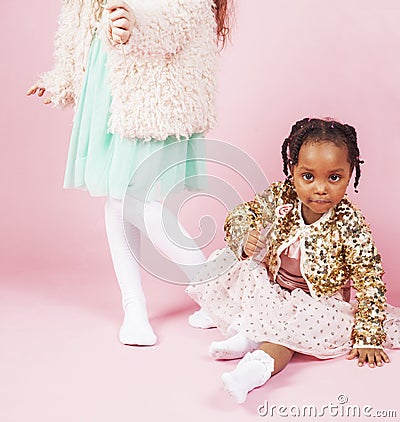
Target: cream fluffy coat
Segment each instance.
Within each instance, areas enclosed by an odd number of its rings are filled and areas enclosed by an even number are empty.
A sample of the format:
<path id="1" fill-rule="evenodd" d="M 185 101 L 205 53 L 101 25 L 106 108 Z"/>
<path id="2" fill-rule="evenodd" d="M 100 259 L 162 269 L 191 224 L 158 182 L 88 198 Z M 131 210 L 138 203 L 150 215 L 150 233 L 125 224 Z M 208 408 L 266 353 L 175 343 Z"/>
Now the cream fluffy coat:
<path id="1" fill-rule="evenodd" d="M 50 94 L 53 105 L 64 106 L 76 104 L 81 93 L 88 53 L 95 29 L 108 51 L 108 68 L 112 97 L 109 130 L 129 139 L 162 140 L 171 135 L 181 138 L 188 138 L 194 133 L 205 133 L 215 124 L 215 73 L 217 52 L 216 37 L 216 24 L 212 7 L 213 0 L 125 0 L 133 9 L 135 16 L 135 26 L 127 44 L 122 47 L 112 47 L 105 36 L 107 23 L 105 13 L 100 23 L 95 22 L 90 1 L 84 0 L 82 7 L 79 0 L 64 1 L 59 20 L 59 26 L 55 41 L 55 64 L 53 70 L 44 74 L 40 81 Z"/>

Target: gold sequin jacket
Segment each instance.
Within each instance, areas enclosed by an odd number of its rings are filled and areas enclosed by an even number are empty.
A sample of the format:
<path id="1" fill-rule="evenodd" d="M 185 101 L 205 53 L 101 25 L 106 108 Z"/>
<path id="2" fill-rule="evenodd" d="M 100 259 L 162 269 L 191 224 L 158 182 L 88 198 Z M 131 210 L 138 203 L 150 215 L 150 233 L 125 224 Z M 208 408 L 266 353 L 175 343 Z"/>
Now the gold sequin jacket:
<path id="1" fill-rule="evenodd" d="M 244 239 L 249 230 L 261 230 L 266 227 L 271 227 L 268 233 L 266 254 L 264 261 L 272 278 L 275 282 L 280 265 L 280 254 L 299 237 L 301 246 L 301 272 L 308 285 L 311 295 L 316 298 L 324 296 L 336 296 L 350 279 L 352 286 L 356 291 L 357 307 L 352 335 L 355 347 L 379 347 L 384 343 L 386 335 L 383 328 L 386 302 L 385 296 L 386 288 L 382 278 L 384 272 L 381 263 L 381 258 L 374 244 L 370 229 L 359 209 L 354 206 L 346 196 L 332 209 L 325 214 L 316 222 L 310 225 L 304 223 L 301 213 L 301 205 L 291 181 L 287 180 L 283 182 L 277 182 L 260 194 L 256 195 L 254 200 L 237 206 L 229 212 L 224 227 L 228 245 L 240 260 Z"/>

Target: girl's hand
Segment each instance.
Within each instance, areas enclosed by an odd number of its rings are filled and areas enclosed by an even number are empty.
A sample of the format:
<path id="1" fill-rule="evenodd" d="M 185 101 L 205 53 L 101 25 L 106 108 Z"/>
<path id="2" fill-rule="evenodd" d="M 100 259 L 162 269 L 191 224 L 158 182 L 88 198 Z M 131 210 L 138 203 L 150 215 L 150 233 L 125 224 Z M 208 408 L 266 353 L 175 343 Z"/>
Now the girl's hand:
<path id="1" fill-rule="evenodd" d="M 27 96 L 33 95 L 37 93 L 39 97 L 42 97 L 46 91 L 45 88 L 38 83 L 37 83 L 30 87 L 26 93 Z M 43 103 L 46 104 L 50 104 L 51 102 L 51 100 L 49 96 L 46 96 L 44 99 Z"/>
<path id="2" fill-rule="evenodd" d="M 371 348 L 354 348 L 346 358 L 350 360 L 358 356 L 358 364 L 360 367 L 364 365 L 364 363 L 368 362 L 370 368 L 377 366 L 382 366 L 383 362 L 388 363 L 390 362 L 389 358 L 385 351 L 381 349 Z"/>
<path id="3" fill-rule="evenodd" d="M 135 17 L 132 8 L 123 1 L 121 0 L 110 0 L 104 8 L 109 12 L 109 18 L 108 35 L 110 42 L 114 45 L 121 44 L 125 44 L 129 39 L 133 29 L 135 21 Z"/>
<path id="4" fill-rule="evenodd" d="M 246 236 L 245 240 L 245 244 L 243 250 L 247 257 L 252 257 L 253 255 L 257 255 L 265 246 L 265 239 L 262 237 L 260 232 L 255 230 L 250 230 Z"/>

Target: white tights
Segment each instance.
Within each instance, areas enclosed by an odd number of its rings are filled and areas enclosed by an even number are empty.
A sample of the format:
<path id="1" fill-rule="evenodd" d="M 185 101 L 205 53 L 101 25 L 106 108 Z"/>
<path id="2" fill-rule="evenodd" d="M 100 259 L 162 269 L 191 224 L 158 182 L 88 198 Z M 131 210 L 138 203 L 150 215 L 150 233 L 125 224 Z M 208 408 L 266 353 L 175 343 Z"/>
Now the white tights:
<path id="1" fill-rule="evenodd" d="M 120 330 L 120 340 L 123 344 L 138 345 L 154 345 L 157 339 L 148 320 L 145 297 L 142 288 L 140 266 L 134 257 L 140 258 L 140 233 L 142 232 L 152 241 L 155 246 L 176 263 L 183 264 L 181 268 L 187 275 L 190 282 L 190 271 L 191 265 L 200 264 L 205 261 L 204 255 L 183 227 L 177 222 L 177 226 L 185 237 L 186 241 L 192 244 L 190 250 L 181 247 L 173 242 L 165 233 L 162 216 L 168 221 L 176 218 L 172 213 L 165 209 L 161 203 L 155 202 L 142 203 L 127 195 L 124 211 L 122 200 L 107 197 L 105 208 L 105 219 L 107 235 L 113 263 L 116 275 L 121 291 L 123 308 L 125 312 L 125 318 Z M 123 217 L 126 221 L 124 225 Z"/>

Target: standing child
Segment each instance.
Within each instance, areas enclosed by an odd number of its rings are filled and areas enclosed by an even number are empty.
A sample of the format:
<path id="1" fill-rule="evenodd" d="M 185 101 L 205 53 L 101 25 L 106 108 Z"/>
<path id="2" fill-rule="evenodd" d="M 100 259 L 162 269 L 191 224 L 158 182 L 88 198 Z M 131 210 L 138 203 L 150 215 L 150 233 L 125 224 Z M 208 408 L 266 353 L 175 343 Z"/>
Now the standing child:
<path id="1" fill-rule="evenodd" d="M 348 353 L 348 360 L 357 357 L 359 365 L 379 366 L 390 361 L 383 347 L 400 348 L 400 310 L 386 305 L 381 258 L 374 244 L 370 230 L 361 212 L 350 202 L 345 193 L 354 170 L 356 190 L 359 182 L 361 161 L 354 127 L 331 120 L 304 119 L 294 124 L 290 136 L 283 142 L 282 155 L 286 180 L 274 184 L 253 200 L 238 206 L 230 212 L 225 222 L 226 238 L 230 249 L 215 252 L 213 258 L 224 256 L 232 250 L 238 259 L 227 272 L 204 284 L 189 287 L 188 292 L 214 320 L 220 330 L 231 337 L 226 340 L 212 343 L 209 354 L 217 359 L 229 359 L 242 358 L 235 370 L 222 376 L 225 389 L 240 403 L 244 402 L 249 391 L 264 384 L 270 377 L 283 369 L 296 352 L 314 356 L 321 359 L 336 357 Z M 350 281 L 356 292 L 357 303 L 350 303 L 347 288 Z M 258 264 L 248 257 L 263 257 Z M 260 234 L 267 228 L 266 237 Z"/>
<path id="2" fill-rule="evenodd" d="M 193 176 L 202 173 L 201 165 L 189 161 L 196 158 L 196 139 L 209 130 L 215 122 L 214 98 L 215 94 L 215 73 L 218 39 L 224 43 L 227 32 L 227 0 L 114 0 L 107 3 L 101 0 L 64 0 L 56 36 L 55 67 L 28 90 L 27 95 L 38 94 L 40 98 L 47 92 L 44 102 L 62 106 L 74 105 L 76 108 L 64 184 L 66 188 L 87 189 L 92 196 L 106 196 L 105 216 L 107 234 L 114 267 L 121 291 L 125 317 L 119 335 L 121 343 L 132 345 L 153 345 L 157 339 L 148 320 L 145 298 L 142 291 L 140 267 L 131 253 L 129 245 L 137 257 L 139 253 L 140 227 L 141 217 L 134 214 L 124 235 L 122 200 L 127 190 L 137 188 L 129 184 L 135 171 L 153 152 L 161 152 L 156 173 L 161 175 L 164 170 L 162 154 L 168 154 L 168 146 L 175 144 L 176 162 L 183 161 L 175 172 L 175 178 L 162 186 L 159 195 L 137 209 L 143 209 L 149 237 L 165 253 L 175 261 L 188 265 L 205 261 L 202 252 L 194 247 L 185 250 L 174 245 L 164 233 L 162 226 L 163 197 L 170 187 L 184 180 L 183 188 L 200 189 Z M 187 236 L 187 232 L 181 227 L 182 232 Z"/>

